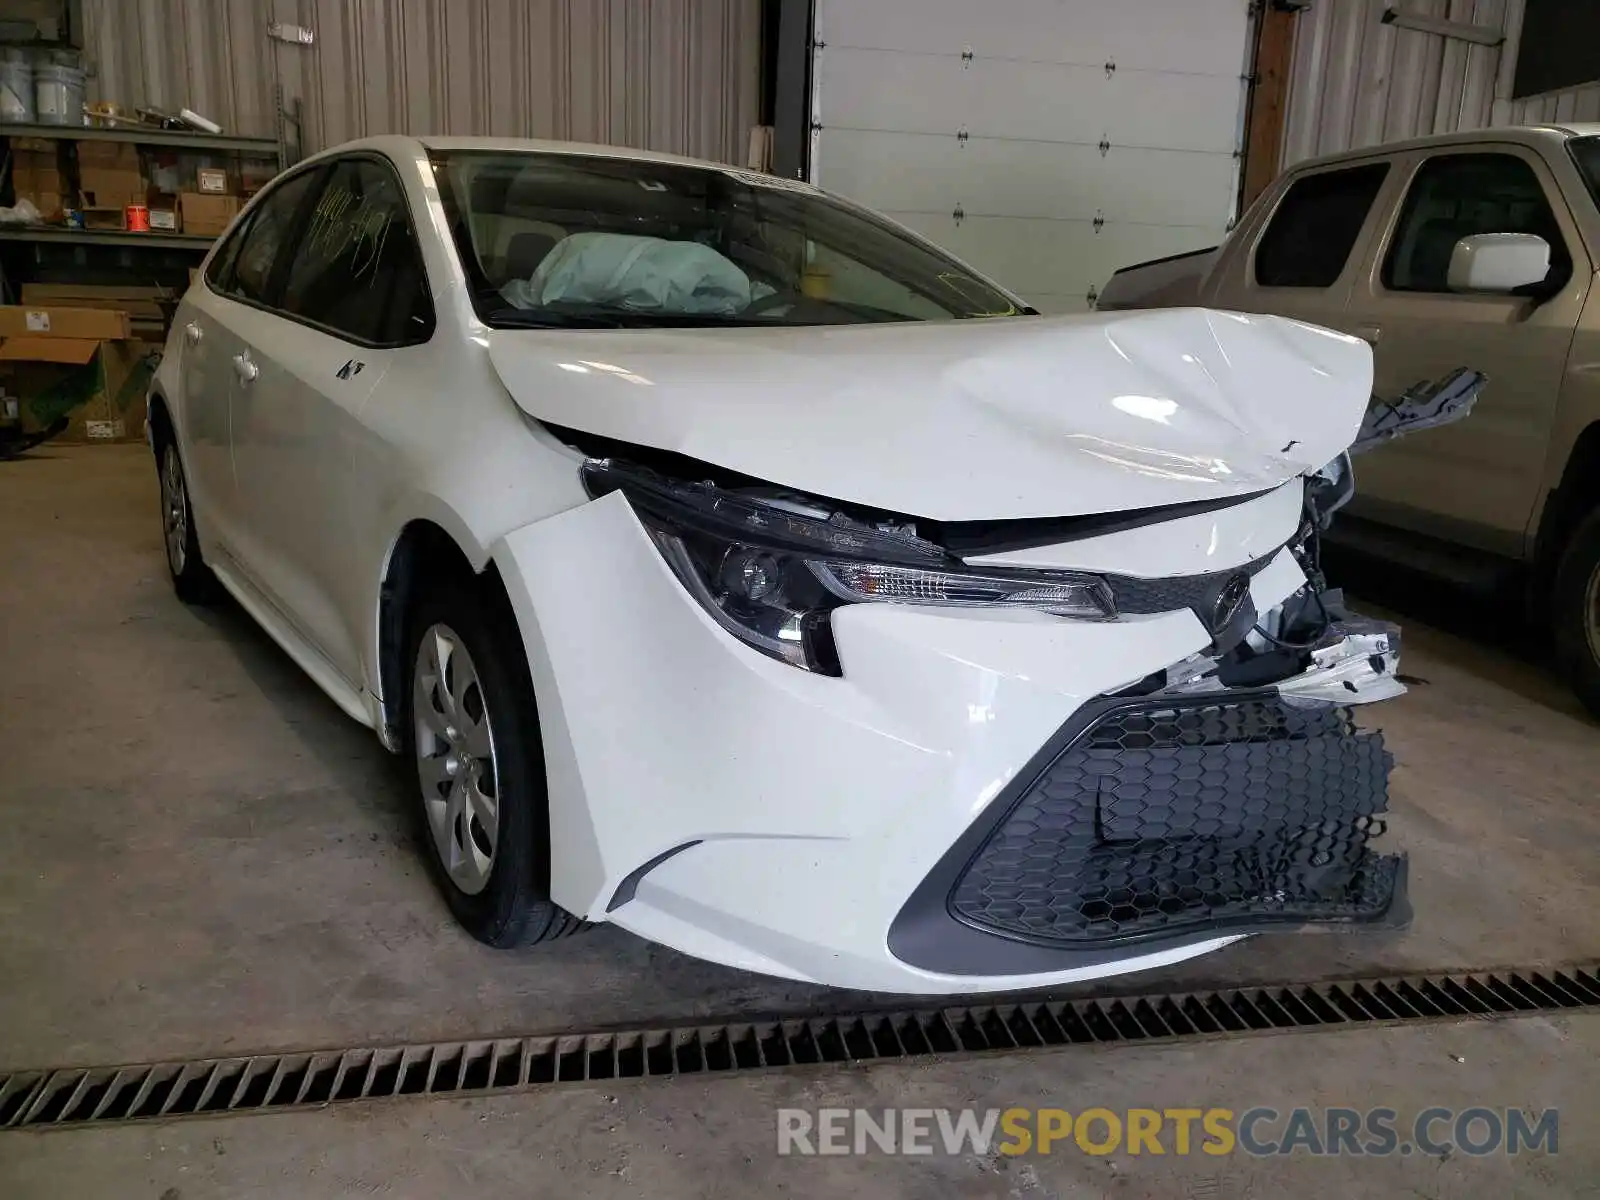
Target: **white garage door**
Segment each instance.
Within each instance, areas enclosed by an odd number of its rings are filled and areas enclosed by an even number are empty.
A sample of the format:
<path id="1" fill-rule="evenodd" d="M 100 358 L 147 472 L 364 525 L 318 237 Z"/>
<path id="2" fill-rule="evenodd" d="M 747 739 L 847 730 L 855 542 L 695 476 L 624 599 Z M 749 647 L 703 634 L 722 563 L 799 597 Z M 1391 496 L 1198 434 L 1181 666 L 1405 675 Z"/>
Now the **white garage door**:
<path id="1" fill-rule="evenodd" d="M 818 0 L 813 77 L 812 181 L 890 214 L 1004 283 L 1047 312 L 1080 311 L 1114 270 L 1134 262 L 1214 245 L 1223 235 L 1234 207 L 1247 35 L 1247 0 Z"/>

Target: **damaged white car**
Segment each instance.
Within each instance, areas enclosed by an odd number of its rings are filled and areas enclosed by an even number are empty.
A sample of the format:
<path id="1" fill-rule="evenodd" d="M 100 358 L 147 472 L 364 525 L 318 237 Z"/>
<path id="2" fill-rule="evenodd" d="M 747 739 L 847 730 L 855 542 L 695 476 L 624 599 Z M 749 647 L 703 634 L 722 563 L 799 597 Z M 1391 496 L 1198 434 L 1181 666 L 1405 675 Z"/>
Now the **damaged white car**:
<path id="1" fill-rule="evenodd" d="M 222 238 L 181 305 L 150 399 L 169 563 L 180 596 L 200 601 L 220 582 L 338 704 L 414 763 L 418 826 L 444 896 L 466 929 L 494 946 L 548 939 L 601 920 L 704 958 L 774 975 L 901 993 L 977 992 L 1063 982 L 1174 962 L 1250 933 L 1310 924 L 1393 925 L 1406 919 L 1403 859 L 1380 853 L 1390 761 L 1378 734 L 1356 729 L 1350 708 L 1398 694 L 1396 630 L 1349 614 L 1318 570 L 1318 530 L 1350 493 L 1350 449 L 1369 406 L 1371 354 L 1361 341 L 1288 320 L 1195 310 L 1048 319 L 893 223 L 800 184 L 669 156 L 514 141 L 378 138 L 326 152 L 276 179 Z M 1466 375 L 1375 417 L 1367 436 L 1460 411 L 1475 387 Z"/>

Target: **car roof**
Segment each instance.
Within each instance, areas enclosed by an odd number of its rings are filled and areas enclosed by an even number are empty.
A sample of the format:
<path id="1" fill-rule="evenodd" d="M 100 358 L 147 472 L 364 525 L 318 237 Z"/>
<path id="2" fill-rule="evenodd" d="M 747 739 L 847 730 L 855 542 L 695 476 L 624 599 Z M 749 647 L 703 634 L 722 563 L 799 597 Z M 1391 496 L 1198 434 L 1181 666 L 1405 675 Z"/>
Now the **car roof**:
<path id="1" fill-rule="evenodd" d="M 668 153 L 601 144 L 534 139 L 461 136 L 418 136 L 382 135 L 355 140 L 331 147 L 308 157 L 306 162 L 356 150 L 375 150 L 402 161 L 415 159 L 432 151 L 516 152 L 579 155 L 643 162 L 687 165 L 722 171 L 737 170 L 735 166 Z"/>
<path id="2" fill-rule="evenodd" d="M 1312 168 L 1417 149 L 1428 149 L 1489 141 L 1509 142 L 1531 146 L 1559 146 L 1574 137 L 1600 135 L 1600 124 L 1591 123 L 1557 124 L 1494 127 L 1443 134 L 1431 135 L 1337 152 L 1296 163 L 1293 168 L 1297 172 Z"/>

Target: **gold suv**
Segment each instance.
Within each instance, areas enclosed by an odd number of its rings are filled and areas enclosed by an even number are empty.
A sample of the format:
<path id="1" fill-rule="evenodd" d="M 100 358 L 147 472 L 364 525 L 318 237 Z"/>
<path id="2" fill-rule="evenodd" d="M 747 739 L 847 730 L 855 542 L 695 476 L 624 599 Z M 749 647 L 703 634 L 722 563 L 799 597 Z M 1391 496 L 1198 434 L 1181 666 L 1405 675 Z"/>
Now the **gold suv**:
<path id="1" fill-rule="evenodd" d="M 1469 420 L 1384 446 L 1359 460 L 1356 498 L 1340 533 L 1371 551 L 1462 580 L 1511 569 L 1525 573 L 1541 620 L 1551 621 L 1562 666 L 1587 706 L 1600 716 L 1600 282 L 1600 124 L 1513 128 L 1431 137 L 1322 158 L 1294 166 L 1257 199 L 1222 246 L 1119 270 L 1099 296 L 1100 309 L 1194 305 L 1289 316 L 1363 337 L 1375 347 L 1375 395 L 1389 398 L 1464 365 L 1487 374 L 1488 382 Z"/>

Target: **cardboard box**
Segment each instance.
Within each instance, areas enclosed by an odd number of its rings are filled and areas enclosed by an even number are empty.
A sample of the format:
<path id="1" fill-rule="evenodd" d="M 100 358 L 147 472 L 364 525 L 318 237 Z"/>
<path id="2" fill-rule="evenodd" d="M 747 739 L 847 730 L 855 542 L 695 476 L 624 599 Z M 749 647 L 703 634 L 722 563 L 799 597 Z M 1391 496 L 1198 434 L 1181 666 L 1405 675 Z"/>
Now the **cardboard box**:
<path id="1" fill-rule="evenodd" d="M 130 318 L 127 312 L 63 306 L 31 307 L 23 305 L 0 306 L 0 338 L 39 336 L 85 340 L 109 340 L 126 339 L 131 336 Z"/>
<path id="2" fill-rule="evenodd" d="M 126 221 L 126 208 L 93 206 L 80 208 L 84 230 L 110 231 L 126 230 L 127 226 Z"/>
<path id="3" fill-rule="evenodd" d="M 227 170 L 219 168 L 197 168 L 196 177 L 197 190 L 202 193 L 211 194 L 229 194 L 230 190 Z"/>
<path id="4" fill-rule="evenodd" d="M 145 200 L 148 211 L 151 231 L 169 233 L 181 231 L 182 225 L 179 209 L 179 198 L 177 192 L 164 192 L 152 186 Z"/>
<path id="5" fill-rule="evenodd" d="M 199 234 L 216 237 L 222 234 L 239 211 L 241 206 L 238 198 L 230 195 L 214 195 L 195 192 L 182 192 L 180 196 L 180 213 L 184 231 L 191 234 Z"/>
<path id="6" fill-rule="evenodd" d="M 139 151 L 137 146 L 131 143 L 104 141 L 82 140 L 76 143 L 78 163 L 83 167 L 119 167 L 139 169 Z"/>
<path id="7" fill-rule="evenodd" d="M 46 219 L 53 219 L 59 216 L 63 206 L 62 199 L 70 193 L 65 173 L 61 170 L 56 149 L 52 147 L 47 150 L 18 149 L 12 153 L 12 186 L 17 200 L 27 199 L 37 207 Z M 13 139 L 16 144 L 30 139 Z"/>
<path id="8" fill-rule="evenodd" d="M 55 152 L 29 151 L 14 151 L 12 158 L 13 179 L 35 181 L 44 178 L 54 177 L 58 179 L 62 177 L 60 162 Z"/>
<path id="9" fill-rule="evenodd" d="M 0 307 L 0 364 L 5 392 L 18 397 L 24 428 L 46 428 L 64 416 L 69 421 L 62 440 L 95 441 L 133 441 L 144 437 L 145 395 L 154 364 L 149 347 L 126 339 L 127 313 L 58 307 L 32 310 L 23 306 Z"/>
<path id="10" fill-rule="evenodd" d="M 85 208 L 124 208 L 130 204 L 143 203 L 147 190 L 146 182 L 137 167 L 98 167 L 85 165 L 80 167 L 80 190 Z"/>
<path id="11" fill-rule="evenodd" d="M 18 195 L 43 193 L 63 195 L 69 192 L 64 174 L 53 168 L 16 169 L 13 176 L 13 186 Z"/>
<path id="12" fill-rule="evenodd" d="M 173 289 L 158 286 L 24 283 L 21 290 L 21 305 L 26 309 L 68 307 L 123 312 L 128 315 L 133 337 L 159 343 L 165 342 L 169 320 L 179 298 Z"/>

